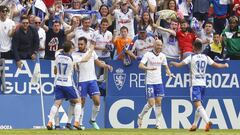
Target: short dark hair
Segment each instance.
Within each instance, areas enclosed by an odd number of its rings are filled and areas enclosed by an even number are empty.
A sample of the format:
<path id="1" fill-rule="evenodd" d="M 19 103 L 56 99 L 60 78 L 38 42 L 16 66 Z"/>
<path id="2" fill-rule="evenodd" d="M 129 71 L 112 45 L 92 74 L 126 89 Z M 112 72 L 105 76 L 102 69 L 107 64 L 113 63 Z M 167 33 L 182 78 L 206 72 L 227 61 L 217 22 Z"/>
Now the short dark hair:
<path id="1" fill-rule="evenodd" d="M 209 24 L 213 26 L 213 23 L 209 21 L 205 23 L 205 27 L 207 23 L 208 24 Z"/>
<path id="2" fill-rule="evenodd" d="M 124 29 L 126 29 L 128 32 L 128 28 L 126 26 L 122 26 L 120 29 L 120 31 Z"/>
<path id="3" fill-rule="evenodd" d="M 82 37 L 78 38 L 78 41 L 83 40 L 86 45 L 87 43 L 87 38 L 85 37 Z"/>
<path id="4" fill-rule="evenodd" d="M 180 20 L 180 24 L 187 23 L 188 23 L 185 19 L 181 19 L 183 20 Z"/>
<path id="5" fill-rule="evenodd" d="M 20 19 L 21 21 L 21 22 L 26 19 L 29 20 L 28 17 L 29 16 L 24 15 L 23 16 L 22 15 Z"/>
<path id="6" fill-rule="evenodd" d="M 10 11 L 8 7 L 5 5 L 1 5 L 0 8 L 1 13 L 3 11 L 9 12 Z"/>
<path id="7" fill-rule="evenodd" d="M 68 53 L 73 47 L 74 46 L 73 42 L 68 40 L 69 41 L 65 41 L 63 47 L 64 52 Z"/>
<path id="8" fill-rule="evenodd" d="M 215 32 L 214 31 L 213 36 L 217 35 L 221 35 L 219 33 Z"/>
<path id="9" fill-rule="evenodd" d="M 173 19 L 175 18 L 171 19 L 171 22 L 179 23 L 179 20 L 177 19 Z"/>
<path id="10" fill-rule="evenodd" d="M 201 42 L 197 40 L 195 40 L 193 44 L 193 45 L 197 50 L 201 50 L 202 48 L 202 42 Z"/>
<path id="11" fill-rule="evenodd" d="M 56 19 L 57 20 L 52 20 L 53 25 L 54 24 L 57 23 L 61 24 L 60 20 Z"/>
<path id="12" fill-rule="evenodd" d="M 108 18 L 102 18 L 101 23 L 100 24 L 104 23 L 108 23 L 110 22 L 106 19 Z"/>
<path id="13" fill-rule="evenodd" d="M 82 18 L 81 20 L 82 24 L 85 20 L 90 20 L 90 17 L 88 16 L 86 16 Z"/>

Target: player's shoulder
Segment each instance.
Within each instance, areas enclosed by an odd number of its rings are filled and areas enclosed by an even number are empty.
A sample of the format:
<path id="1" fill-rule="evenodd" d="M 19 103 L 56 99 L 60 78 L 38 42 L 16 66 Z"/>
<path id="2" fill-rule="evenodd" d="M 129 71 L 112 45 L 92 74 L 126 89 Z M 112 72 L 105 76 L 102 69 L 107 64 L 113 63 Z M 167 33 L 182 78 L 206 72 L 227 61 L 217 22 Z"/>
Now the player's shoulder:
<path id="1" fill-rule="evenodd" d="M 160 52 L 159 56 L 162 57 L 166 57 L 166 55 L 162 52 Z"/>

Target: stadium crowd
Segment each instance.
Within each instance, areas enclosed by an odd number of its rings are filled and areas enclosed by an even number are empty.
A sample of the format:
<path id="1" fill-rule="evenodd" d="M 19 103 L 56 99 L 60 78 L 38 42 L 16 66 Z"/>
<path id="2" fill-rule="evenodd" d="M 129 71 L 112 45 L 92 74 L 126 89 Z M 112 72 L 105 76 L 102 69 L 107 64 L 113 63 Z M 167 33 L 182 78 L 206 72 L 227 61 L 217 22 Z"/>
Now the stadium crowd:
<path id="1" fill-rule="evenodd" d="M 96 53 L 101 60 L 119 59 L 124 60 L 124 64 L 128 65 L 129 61 L 135 59 L 141 59 L 142 55 L 153 49 L 153 42 L 157 39 L 163 40 L 163 47 L 162 52 L 166 55 L 168 59 L 182 59 L 191 54 L 192 54 L 192 42 L 199 39 L 204 45 L 203 52 L 215 60 L 223 60 L 229 58 L 232 60 L 236 60 L 240 59 L 240 37 L 239 22 L 240 0 L 112 0 L 54 0 L 0 0 L 0 47 L 1 57 L 7 59 L 16 59 L 18 67 L 21 67 L 21 59 L 35 59 L 38 51 L 41 59 L 55 60 L 55 51 L 61 49 L 65 40 L 70 40 L 75 44 L 77 52 L 77 39 L 83 36 L 88 39 L 88 44 L 94 44 Z"/>

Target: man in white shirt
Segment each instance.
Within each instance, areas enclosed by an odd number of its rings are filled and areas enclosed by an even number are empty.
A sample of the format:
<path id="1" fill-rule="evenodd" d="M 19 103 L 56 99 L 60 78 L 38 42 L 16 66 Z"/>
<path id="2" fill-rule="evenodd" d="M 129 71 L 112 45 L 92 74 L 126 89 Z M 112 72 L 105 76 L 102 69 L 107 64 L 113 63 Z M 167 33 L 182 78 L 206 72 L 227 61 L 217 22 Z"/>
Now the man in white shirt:
<path id="1" fill-rule="evenodd" d="M 39 54 L 40 56 L 39 57 L 43 59 L 45 55 L 45 47 L 46 33 L 44 29 L 42 28 L 41 27 L 41 19 L 40 18 L 36 16 L 34 19 L 35 26 L 38 31 L 39 39 Z"/>
<path id="2" fill-rule="evenodd" d="M 189 64 L 190 70 L 191 81 L 190 92 L 191 101 L 192 101 L 196 109 L 194 120 L 194 122 L 191 128 L 190 127 L 190 131 L 196 131 L 198 122 L 201 116 L 202 118 L 206 124 L 205 131 L 209 131 L 212 125 L 212 123 L 207 115 L 206 111 L 205 110 L 202 105 L 202 102 L 204 98 L 205 89 L 206 85 L 206 77 L 205 72 L 206 74 L 206 69 L 207 65 L 210 65 L 216 68 L 226 68 L 230 66 L 226 63 L 224 64 L 220 64 L 213 61 L 210 57 L 203 54 L 201 54 L 202 44 L 200 41 L 195 41 L 193 45 L 193 50 L 195 54 L 191 55 L 187 57 L 181 62 L 180 63 L 176 62 L 171 62 L 170 64 L 176 67 L 181 67 L 185 65 Z"/>
<path id="3" fill-rule="evenodd" d="M 154 46 L 155 39 L 151 36 L 147 34 L 147 32 L 146 27 L 140 27 L 138 30 L 138 39 L 135 41 L 133 46 L 131 52 L 128 51 L 127 53 L 131 56 L 136 59 L 138 57 L 143 57 L 144 54 L 148 52 L 153 50 Z M 136 56 L 133 54 L 134 52 L 136 55 Z"/>
<path id="4" fill-rule="evenodd" d="M 132 0 L 131 2 L 128 0 L 123 0 L 118 3 L 116 0 L 113 6 L 110 10 L 110 13 L 112 13 L 112 16 L 113 14 L 116 21 L 116 26 L 117 34 L 118 36 L 120 32 L 120 28 L 123 26 L 125 26 L 127 27 L 129 32 L 127 33 L 129 34 L 128 36 L 132 38 L 130 39 L 133 39 L 135 35 L 134 28 L 134 15 L 137 14 L 137 9 Z M 118 4 L 121 4 L 120 5 L 120 9 L 114 9 L 116 8 Z"/>
<path id="5" fill-rule="evenodd" d="M 13 59 L 12 50 L 11 52 L 12 42 L 12 37 L 15 31 L 16 31 L 16 27 L 14 22 L 11 19 L 7 18 L 7 16 L 9 12 L 9 8 L 7 7 L 8 6 L 2 5 L 0 7 L 0 48 L 1 58 L 9 59 Z"/>
<path id="6" fill-rule="evenodd" d="M 112 39 L 113 37 L 111 32 L 107 30 L 107 29 L 109 25 L 108 20 L 105 18 L 104 17 L 101 21 L 100 25 L 100 29 L 94 32 L 92 41 L 95 46 L 95 51 L 100 60 L 107 62 L 109 60 L 111 60 L 111 58 L 110 54 L 114 47 L 112 43 Z M 101 68 L 102 69 L 98 69 L 97 76 L 98 77 L 103 74 L 103 69 Z"/>
<path id="7" fill-rule="evenodd" d="M 170 70 L 167 64 L 166 56 L 161 52 L 162 48 L 162 41 L 160 40 L 156 40 L 154 44 L 154 50 L 153 50 L 149 52 L 145 53 L 139 65 L 139 68 L 145 71 L 146 77 L 145 83 L 146 85 L 146 93 L 147 103 L 144 107 L 142 111 L 138 116 L 138 127 L 141 128 L 142 124 L 142 120 L 145 114 L 155 105 L 156 124 L 156 128 L 158 129 L 162 128 L 160 126 L 160 119 L 162 114 L 161 111 L 161 102 L 164 95 L 164 89 L 162 79 L 162 73 L 161 68 L 162 64 L 166 69 L 166 72 L 169 77 L 173 76 L 172 75 Z"/>
<path id="8" fill-rule="evenodd" d="M 81 21 L 82 25 L 83 26 L 81 26 L 76 29 L 75 29 L 73 37 L 74 37 L 74 42 L 76 50 L 77 52 L 78 50 L 78 40 L 80 37 L 84 37 L 87 38 L 87 44 L 89 47 L 93 38 L 94 29 L 90 28 L 91 24 L 90 18 L 88 17 L 84 17 L 84 19 L 83 17 Z"/>
<path id="9" fill-rule="evenodd" d="M 179 51 L 178 42 L 176 36 L 176 34 L 178 26 L 178 20 L 174 20 L 172 19 L 170 24 L 170 28 L 169 29 L 161 27 L 162 26 L 157 26 L 157 25 L 155 26 L 156 30 L 155 33 L 158 37 L 161 36 L 163 41 L 163 47 L 162 52 L 166 55 L 167 59 L 173 59 L 178 60 L 179 58 Z"/>

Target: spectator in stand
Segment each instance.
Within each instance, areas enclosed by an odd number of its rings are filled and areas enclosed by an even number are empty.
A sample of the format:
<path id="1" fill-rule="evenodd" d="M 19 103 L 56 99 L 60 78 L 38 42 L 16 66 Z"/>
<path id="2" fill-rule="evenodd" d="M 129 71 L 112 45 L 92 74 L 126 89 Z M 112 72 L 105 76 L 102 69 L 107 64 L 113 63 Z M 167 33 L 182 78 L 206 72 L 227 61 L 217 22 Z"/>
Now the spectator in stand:
<path id="1" fill-rule="evenodd" d="M 140 15 L 143 15 L 144 12 L 148 12 L 149 13 L 152 20 L 154 20 L 154 13 L 155 13 L 157 8 L 157 4 L 156 0 L 140 0 L 139 5 L 139 11 Z"/>
<path id="2" fill-rule="evenodd" d="M 231 15 L 235 15 L 239 17 L 240 15 L 240 0 L 233 0 L 232 9 Z"/>
<path id="3" fill-rule="evenodd" d="M 46 20 L 50 19 L 49 18 L 48 16 L 45 16 L 45 18 L 42 23 L 42 28 L 45 30 L 46 34 L 45 50 L 45 54 L 44 59 L 54 60 L 55 58 L 55 52 L 60 49 L 62 49 L 64 41 L 65 41 L 66 35 L 67 35 L 73 31 L 77 26 L 77 24 L 75 21 L 74 24 L 71 28 L 72 29 L 67 29 L 65 30 L 61 29 L 61 22 L 58 20 L 53 20 L 53 27 L 51 28 L 47 27 L 49 26 L 44 25 Z"/>
<path id="4" fill-rule="evenodd" d="M 211 22 L 206 22 L 203 30 L 202 28 L 199 33 L 197 33 L 199 38 L 202 40 L 202 52 L 204 51 L 209 44 L 213 42 L 213 34 L 214 30 L 213 27 L 213 23 Z"/>
<path id="5" fill-rule="evenodd" d="M 133 57 L 134 59 L 138 59 L 136 58 L 138 57 L 142 58 L 145 53 L 153 50 L 154 46 L 155 39 L 151 36 L 148 36 L 147 32 L 146 27 L 139 27 L 138 32 L 138 39 L 135 41 L 131 51 L 128 51 L 129 55 Z M 136 55 L 133 54 L 135 53 Z"/>
<path id="6" fill-rule="evenodd" d="M 12 37 L 15 31 L 16 31 L 16 27 L 14 22 L 10 19 L 7 18 L 7 16 L 9 12 L 9 8 L 7 6 L 1 5 L 0 8 L 0 48 L 1 58 L 10 59 L 14 58 L 13 57 L 11 48 L 12 46 Z"/>
<path id="7" fill-rule="evenodd" d="M 190 21 L 191 21 L 192 16 L 192 12 L 193 8 L 192 0 L 176 0 L 177 2 L 178 8 L 178 12 L 183 13 L 181 14 L 185 17 L 183 18 L 189 22 Z"/>
<path id="8" fill-rule="evenodd" d="M 106 64 L 110 59 L 111 61 L 111 56 L 110 54 L 114 47 L 112 43 L 112 33 L 109 31 L 107 29 L 109 25 L 108 20 L 105 18 L 103 18 L 101 22 L 99 30 L 95 31 L 93 35 L 93 43 L 95 46 L 95 51 L 99 59 L 100 60 L 104 61 Z M 101 68 L 97 74 L 98 79 L 103 73 L 103 68 Z"/>
<path id="9" fill-rule="evenodd" d="M 157 26 L 156 24 L 155 28 L 156 27 L 155 35 L 157 35 L 157 36 L 162 38 L 163 42 L 162 53 L 164 53 L 165 54 L 167 59 L 178 60 L 179 58 L 179 51 L 178 42 L 176 37 L 176 33 L 178 29 L 178 20 L 176 20 L 172 19 L 170 24 L 170 28 L 169 29 L 161 27 L 162 26 Z"/>
<path id="10" fill-rule="evenodd" d="M 184 19 L 184 17 L 182 13 L 178 10 L 176 1 L 174 0 L 167 0 L 169 1 L 164 1 L 166 9 L 165 7 L 164 10 L 158 11 L 156 14 L 157 19 L 156 24 L 162 26 L 164 28 L 170 28 L 170 25 L 171 19 Z"/>
<path id="11" fill-rule="evenodd" d="M 209 0 L 193 0 L 193 16 L 198 20 L 202 22 L 204 21 L 205 23 L 208 22 L 208 13 L 210 5 L 210 4 Z"/>
<path id="12" fill-rule="evenodd" d="M 79 16 L 76 16 L 72 17 L 70 24 L 69 26 L 67 23 L 64 23 L 64 27 L 63 25 L 64 29 L 71 29 L 71 26 L 75 25 L 73 24 L 76 23 L 76 27 L 77 26 L 74 31 L 68 34 L 67 36 L 67 40 L 72 41 L 75 45 L 75 40 L 71 37 L 75 34 L 74 33 L 78 28 L 79 27 L 81 26 L 81 21 Z"/>
<path id="13" fill-rule="evenodd" d="M 82 0 L 72 0 L 72 4 L 71 2 L 72 7 L 70 9 L 74 11 L 75 10 L 85 10 L 82 8 L 81 1 Z M 65 15 L 68 16 L 70 19 L 74 16 L 80 16 L 78 17 L 83 18 L 82 14 L 78 14 L 68 13 Z"/>
<path id="14" fill-rule="evenodd" d="M 76 50 L 78 50 L 78 40 L 80 37 L 84 37 L 87 38 L 88 42 L 87 41 L 88 46 L 90 45 L 93 38 L 94 29 L 91 28 L 90 25 L 91 27 L 91 22 L 90 17 L 85 16 L 87 17 L 82 18 L 81 22 L 82 26 L 78 27 L 77 28 L 74 32 L 74 34 L 69 36 L 71 37 L 69 38 L 74 38 L 74 41 Z"/>
<path id="15" fill-rule="evenodd" d="M 180 53 L 180 58 L 183 59 L 192 54 L 193 54 L 192 45 L 192 44 L 197 38 L 196 34 L 191 30 L 190 29 L 188 24 L 186 20 L 182 20 L 180 24 L 181 26 L 181 30 L 178 31 L 176 35 L 176 36 L 178 40 L 179 49 Z M 202 41 L 199 39 L 198 39 L 198 40 Z"/>
<path id="16" fill-rule="evenodd" d="M 37 30 L 33 27 L 29 25 L 29 21 L 27 16 L 22 16 L 21 19 L 21 25 L 14 35 L 12 41 L 12 47 L 14 56 L 17 63 L 18 68 L 22 68 L 22 64 L 21 59 L 31 59 L 35 60 L 36 59 L 36 55 L 38 51 L 39 47 L 39 38 Z"/>
<path id="17" fill-rule="evenodd" d="M 116 1 L 113 6 L 110 10 L 110 13 L 115 16 L 114 17 L 116 20 L 116 26 L 117 34 L 119 34 L 120 30 L 120 29 L 122 26 L 126 26 L 128 29 L 128 36 L 131 37 L 132 40 L 135 34 L 134 31 L 134 15 L 137 14 L 137 9 L 133 1 L 123 0 L 119 2 Z M 120 3 L 120 9 L 114 9 L 119 5 Z"/>
<path id="18" fill-rule="evenodd" d="M 220 34 L 216 33 L 214 33 L 213 36 L 213 41 L 214 42 L 210 43 L 209 49 L 207 53 L 208 56 L 214 60 L 215 60 L 217 55 L 218 58 L 222 58 L 222 48 L 223 50 L 221 42 Z"/>
<path id="19" fill-rule="evenodd" d="M 145 12 L 144 11 L 141 17 L 142 18 L 137 18 L 137 20 L 139 23 L 138 27 L 145 27 L 148 33 L 151 33 L 149 32 L 153 33 L 154 30 L 153 25 L 153 21 L 151 17 L 150 18 L 150 13 L 146 11 Z"/>
<path id="20" fill-rule="evenodd" d="M 227 57 L 228 57 L 232 60 L 240 60 L 240 34 L 239 23 L 239 19 L 235 16 L 231 16 L 229 19 L 229 26 L 224 30 L 222 34 L 223 40 L 223 44 L 225 49 L 226 47 L 226 53 Z"/>
<path id="21" fill-rule="evenodd" d="M 174 0 L 169 0 L 168 4 L 167 5 L 167 9 L 175 11 L 177 14 L 178 18 L 183 19 L 184 19 L 184 16 L 181 10 L 178 9 L 178 5 L 176 1 Z"/>
<path id="22" fill-rule="evenodd" d="M 211 5 L 209 6 L 212 6 L 214 10 L 214 23 L 213 25 L 216 32 L 217 33 L 221 34 L 224 29 L 226 25 L 226 19 L 228 16 L 228 5 L 226 5 L 220 4 L 220 0 L 210 0 Z"/>
<path id="23" fill-rule="evenodd" d="M 113 32 L 115 25 L 114 27 L 113 21 L 113 17 L 109 14 L 110 10 L 109 12 L 109 7 L 106 5 L 101 5 L 99 9 L 100 16 L 102 19 L 105 18 L 108 20 L 109 24 L 108 30 L 111 32 Z M 95 26 L 95 29 L 98 29 L 99 28 L 99 24 L 101 20 L 98 19 L 96 15 L 94 16 L 92 21 L 94 26 Z"/>
<path id="24" fill-rule="evenodd" d="M 31 26 L 34 26 L 35 24 L 34 25 L 35 21 L 35 15 L 31 14 L 32 15 L 28 15 L 29 23 Z"/>
<path id="25" fill-rule="evenodd" d="M 120 29 L 120 36 L 116 37 L 116 33 L 114 33 L 114 38 L 113 42 L 116 49 L 116 54 L 115 58 L 119 60 L 123 60 L 124 53 L 122 53 L 126 50 L 124 50 L 126 46 L 127 45 L 131 45 L 132 40 L 129 36 L 128 38 L 128 28 L 124 26 L 123 25 Z"/>
<path id="26" fill-rule="evenodd" d="M 42 27 L 41 29 L 41 19 L 39 17 L 35 17 L 34 20 L 35 26 L 38 32 L 39 38 L 39 57 L 43 59 L 45 55 L 45 47 L 46 33 Z"/>

